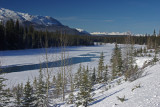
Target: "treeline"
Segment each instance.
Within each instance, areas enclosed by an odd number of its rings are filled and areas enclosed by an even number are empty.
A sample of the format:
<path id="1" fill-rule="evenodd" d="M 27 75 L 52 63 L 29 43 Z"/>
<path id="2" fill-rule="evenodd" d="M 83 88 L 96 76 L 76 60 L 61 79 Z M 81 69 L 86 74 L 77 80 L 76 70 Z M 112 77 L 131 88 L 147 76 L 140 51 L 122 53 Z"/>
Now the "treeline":
<path id="1" fill-rule="evenodd" d="M 94 44 L 90 37 L 91 36 L 85 36 L 73 35 L 69 35 L 65 34 L 65 31 L 64 32 L 49 32 L 47 30 L 45 31 L 37 31 L 32 27 L 34 26 L 25 27 L 20 25 L 18 19 L 15 23 L 13 20 L 9 20 L 5 23 L 6 24 L 0 23 L 0 50 L 12 50 L 37 48 L 41 48 L 46 46 L 47 45 L 49 47 L 59 46 L 61 41 L 61 34 L 63 33 L 63 37 L 65 35 L 65 38 L 67 42 L 66 45 L 69 46 L 89 45 L 93 45 Z"/>
<path id="2" fill-rule="evenodd" d="M 160 35 L 156 36 L 157 35 L 152 35 L 138 36 L 134 36 L 133 34 L 132 39 L 134 42 L 134 44 L 137 44 L 144 45 L 144 44 L 148 46 L 148 48 L 157 48 L 155 47 L 160 46 Z M 111 43 L 125 44 L 127 42 L 125 41 L 128 36 L 124 36 L 120 37 L 121 36 L 114 37 L 100 36 L 93 36 L 95 37 L 91 37 L 92 41 L 96 42 Z"/>
<path id="3" fill-rule="evenodd" d="M 142 77 L 144 72 L 144 68 L 156 64 L 159 60 L 158 56 L 159 49 L 147 49 L 146 47 L 138 49 L 134 47 L 134 42 L 131 36 L 129 36 L 125 39 L 126 43 L 123 48 L 119 47 L 116 42 L 111 55 L 110 63 L 105 64 L 105 56 L 103 52 L 101 52 L 97 65 L 93 69 L 87 65 L 84 66 L 80 64 L 75 75 L 72 71 L 74 66 L 64 66 L 71 62 L 65 59 L 66 54 L 65 51 L 65 43 L 61 43 L 62 48 L 61 52 L 61 62 L 64 63 L 59 69 L 47 69 L 49 68 L 43 69 L 40 64 L 39 76 L 35 77 L 33 81 L 28 79 L 27 83 L 23 84 L 22 83 L 8 89 L 6 88 L 4 82 L 8 80 L 4 78 L 2 74 L 3 69 L 0 69 L 0 77 L 1 75 L 0 82 L 0 107 L 44 107 L 57 106 L 63 103 L 66 104 L 72 104 L 72 106 L 81 107 L 79 106 L 87 107 L 93 104 L 98 101 L 94 96 L 96 94 L 95 91 L 99 89 L 103 92 L 107 91 L 114 87 L 123 83 L 126 81 L 132 82 Z M 136 62 L 136 57 L 145 57 L 149 55 L 149 54 L 153 54 L 149 56 L 154 58 L 153 59 L 144 63 L 142 67 L 139 67 Z M 53 56 L 50 58 L 46 52 L 45 61 L 48 67 L 48 59 L 53 58 Z M 118 100 L 125 101 L 125 96 L 121 98 L 121 97 L 117 96 Z M 135 90 L 136 88 L 140 88 L 140 84 L 137 86 L 132 88 L 131 91 Z M 57 74 L 52 72 L 56 70 Z M 65 39 L 60 41 L 65 42 Z"/>
<path id="4" fill-rule="evenodd" d="M 48 32 L 47 30 L 45 31 L 39 31 L 35 30 L 33 26 L 25 27 L 27 26 L 22 26 L 20 25 L 18 19 L 15 23 L 13 20 L 8 20 L 5 24 L 1 23 L 0 24 L 0 50 L 10 50 L 27 49 L 42 48 L 46 46 L 49 47 L 56 47 L 61 45 L 60 42 L 61 44 L 62 35 L 65 36 L 66 45 L 69 46 L 77 46 L 84 45 L 86 46 L 90 45 L 94 45 L 94 42 L 113 43 L 124 44 L 127 42 L 125 41 L 127 36 L 97 36 L 83 35 L 85 36 L 79 35 L 71 35 L 65 34 L 65 31 L 61 32 L 57 31 L 58 32 Z M 136 36 L 132 36 L 132 38 L 134 42 L 134 44 L 140 44 L 140 45 L 144 44 L 148 46 L 148 48 L 154 48 L 158 46 L 160 46 L 160 35 L 158 36 L 156 36 L 155 30 L 153 34 L 154 35 Z"/>

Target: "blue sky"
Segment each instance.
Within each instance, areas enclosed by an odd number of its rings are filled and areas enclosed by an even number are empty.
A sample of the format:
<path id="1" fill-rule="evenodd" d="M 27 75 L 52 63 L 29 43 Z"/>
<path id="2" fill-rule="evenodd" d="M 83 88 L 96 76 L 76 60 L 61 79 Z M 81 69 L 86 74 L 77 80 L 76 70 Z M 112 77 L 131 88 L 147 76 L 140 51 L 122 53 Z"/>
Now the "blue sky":
<path id="1" fill-rule="evenodd" d="M 9 9 L 16 11 L 28 13 L 34 15 L 38 15 L 51 16 L 55 18 L 61 22 L 62 24 L 67 25 L 74 28 L 81 28 L 86 30 L 89 32 L 123 32 L 130 31 L 133 33 L 141 33 L 143 34 L 148 33 L 152 34 L 154 29 L 158 32 L 159 32 L 160 26 L 160 0 L 0 0 L 0 7 L 1 7 Z"/>

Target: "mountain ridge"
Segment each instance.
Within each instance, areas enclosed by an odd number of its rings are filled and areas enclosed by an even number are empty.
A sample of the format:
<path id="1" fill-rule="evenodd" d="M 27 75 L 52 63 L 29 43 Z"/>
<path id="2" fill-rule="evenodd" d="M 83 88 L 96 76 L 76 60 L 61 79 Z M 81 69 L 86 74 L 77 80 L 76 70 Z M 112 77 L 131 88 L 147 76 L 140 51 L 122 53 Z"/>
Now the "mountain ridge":
<path id="1" fill-rule="evenodd" d="M 84 32 L 80 32 L 74 28 L 71 28 L 67 26 L 62 24 L 61 22 L 54 18 L 50 16 L 33 15 L 27 14 L 29 13 L 24 13 L 11 10 L 10 9 L 0 8 L 0 21 L 4 22 L 4 23 L 11 19 L 14 21 L 18 20 L 19 21 L 21 25 L 25 26 L 29 26 L 32 25 L 36 30 L 40 30 L 44 31 L 46 30 L 50 32 L 65 32 L 66 34 L 77 35 L 84 35 Z"/>

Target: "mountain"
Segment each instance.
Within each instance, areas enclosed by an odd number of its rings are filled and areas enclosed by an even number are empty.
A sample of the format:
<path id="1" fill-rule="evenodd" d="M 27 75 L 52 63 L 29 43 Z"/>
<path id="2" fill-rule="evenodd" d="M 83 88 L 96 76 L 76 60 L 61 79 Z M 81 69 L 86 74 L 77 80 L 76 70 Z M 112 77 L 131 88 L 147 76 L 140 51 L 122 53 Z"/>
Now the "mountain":
<path id="1" fill-rule="evenodd" d="M 62 24 L 57 20 L 49 16 L 43 16 L 35 15 L 31 15 L 27 13 L 16 12 L 8 9 L 2 8 L 0 8 L 0 21 L 3 21 L 5 23 L 6 21 L 11 19 L 15 21 L 18 20 L 19 20 L 20 24 L 23 25 L 28 26 L 32 25 L 36 30 L 41 30 L 43 31 L 47 29 L 50 32 L 62 31 L 68 34 L 76 35 L 77 34 L 84 34 L 80 32 L 73 28 L 71 28 Z"/>
<path id="2" fill-rule="evenodd" d="M 97 36 L 107 35 L 109 33 L 105 32 L 93 32 L 89 34 Z"/>
<path id="3" fill-rule="evenodd" d="M 128 32 L 121 32 L 123 33 L 117 32 L 110 32 L 112 33 L 104 32 L 94 32 L 90 33 L 92 35 L 99 36 L 112 35 L 128 35 L 130 33 Z"/>
<path id="4" fill-rule="evenodd" d="M 83 34 L 90 35 L 90 33 L 82 29 L 78 28 L 75 29 Z"/>
<path id="5" fill-rule="evenodd" d="M 94 32 L 90 33 L 91 35 L 98 36 L 107 36 L 105 35 L 109 36 L 113 36 L 117 35 L 118 36 L 122 36 L 129 35 L 131 33 L 129 32 L 121 32 L 123 33 L 117 32 L 110 32 L 112 33 L 104 32 Z"/>

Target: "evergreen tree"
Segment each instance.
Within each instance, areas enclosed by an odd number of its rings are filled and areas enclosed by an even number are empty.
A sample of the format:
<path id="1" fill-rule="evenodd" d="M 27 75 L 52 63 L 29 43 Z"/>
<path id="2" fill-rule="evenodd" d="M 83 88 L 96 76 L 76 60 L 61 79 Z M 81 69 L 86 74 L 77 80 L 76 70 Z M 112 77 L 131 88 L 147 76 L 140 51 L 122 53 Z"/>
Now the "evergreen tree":
<path id="1" fill-rule="evenodd" d="M 104 66 L 104 57 L 103 52 L 102 52 L 99 59 L 98 71 L 98 75 L 97 80 L 98 82 L 102 82 L 103 77 L 102 74 L 103 76 Z"/>
<path id="2" fill-rule="evenodd" d="M 115 46 L 111 59 L 112 75 L 112 79 L 115 79 L 117 76 L 121 76 L 122 74 L 122 62 L 121 51 L 116 42 Z"/>
<path id="3" fill-rule="evenodd" d="M 107 66 L 106 64 L 105 69 L 103 76 L 103 81 L 106 82 L 109 80 L 108 73 L 108 64 Z"/>
<path id="4" fill-rule="evenodd" d="M 76 88 L 79 88 L 80 85 L 82 80 L 82 67 L 80 63 L 79 68 L 76 74 L 75 73 L 74 82 Z"/>
<path id="5" fill-rule="evenodd" d="M 90 101 L 91 102 L 93 100 L 91 94 L 90 95 L 92 87 L 91 84 L 91 82 L 89 78 L 89 74 L 87 73 L 87 69 L 86 71 L 84 67 L 83 69 L 82 78 L 82 83 L 80 85 L 80 91 L 77 96 L 76 99 L 76 105 L 79 106 L 81 105 L 87 107 Z"/>
<path id="6" fill-rule="evenodd" d="M 45 82 L 44 84 L 43 77 L 42 70 L 40 67 L 38 81 L 37 82 L 36 95 L 36 106 L 41 107 L 45 106 L 44 105 L 44 103 L 46 98 L 45 93 L 46 92 L 45 89 L 46 91 L 45 86 Z"/>
<path id="7" fill-rule="evenodd" d="M 156 32 L 154 28 L 153 35 L 154 36 L 156 36 Z"/>
<path id="8" fill-rule="evenodd" d="M 37 83 L 38 85 L 37 80 L 37 78 L 35 76 L 33 83 L 33 90 L 36 90 L 37 88 Z"/>
<path id="9" fill-rule="evenodd" d="M 95 75 L 96 71 L 95 67 L 94 67 L 91 79 L 91 80 L 93 86 L 96 82 L 96 73 Z"/>
<path id="10" fill-rule="evenodd" d="M 133 81 L 141 76 L 142 72 L 143 71 L 139 70 L 137 65 L 135 65 L 135 59 L 133 54 L 134 52 L 133 40 L 131 36 L 129 36 L 128 38 L 127 36 L 126 42 L 127 40 L 126 44 L 127 42 L 124 52 L 124 60 L 123 64 L 124 70 L 123 68 L 124 72 L 124 75 L 126 80 L 131 81 Z"/>
<path id="11" fill-rule="evenodd" d="M 57 77 L 55 91 L 57 92 L 55 92 L 57 99 L 61 93 L 62 95 L 62 80 L 61 73 L 56 74 L 59 75 Z"/>
<path id="12" fill-rule="evenodd" d="M 0 107 L 7 107 L 8 104 L 10 100 L 8 97 L 8 94 L 6 89 L 5 91 L 5 87 L 6 85 L 4 83 L 4 81 L 8 80 L 4 78 L 3 78 L 2 74 L 2 70 L 0 68 Z"/>
<path id="13" fill-rule="evenodd" d="M 23 95 L 21 87 L 18 83 L 18 85 L 16 91 L 16 106 L 19 107 L 21 106 L 21 104 L 22 98 L 21 100 L 22 96 L 22 93 Z"/>
<path id="14" fill-rule="evenodd" d="M 30 84 L 29 80 L 28 80 L 24 88 L 24 97 L 22 103 L 23 101 L 23 107 L 31 107 L 35 106 L 34 101 L 35 99 L 33 95 L 33 89 L 31 85 Z"/>
<path id="15" fill-rule="evenodd" d="M 0 50 L 4 50 L 6 48 L 5 35 L 5 29 L 2 23 L 0 21 Z"/>

